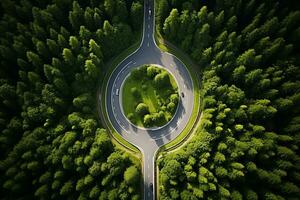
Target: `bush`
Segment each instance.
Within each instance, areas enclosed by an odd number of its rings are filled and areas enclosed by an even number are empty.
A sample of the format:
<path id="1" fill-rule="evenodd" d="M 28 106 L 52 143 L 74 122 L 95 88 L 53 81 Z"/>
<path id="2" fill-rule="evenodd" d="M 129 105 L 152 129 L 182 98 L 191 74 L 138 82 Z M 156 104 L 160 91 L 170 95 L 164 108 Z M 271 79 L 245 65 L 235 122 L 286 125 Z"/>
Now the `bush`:
<path id="1" fill-rule="evenodd" d="M 133 69 L 131 73 L 131 76 L 136 79 L 139 80 L 144 78 L 144 76 L 147 72 L 147 67 L 145 64 L 144 66 L 137 68 Z"/>
<path id="2" fill-rule="evenodd" d="M 139 99 L 141 96 L 140 92 L 138 91 L 136 87 L 132 87 L 134 88 L 131 88 L 131 92 L 133 96 L 137 99 Z"/>
<path id="3" fill-rule="evenodd" d="M 168 86 L 170 83 L 170 81 L 168 73 L 165 70 L 164 72 L 157 74 L 154 78 L 155 85 L 160 88 Z"/>
<path id="4" fill-rule="evenodd" d="M 168 102 L 167 108 L 169 111 L 173 113 L 175 111 L 176 107 L 175 103 L 171 102 L 169 104 Z"/>
<path id="5" fill-rule="evenodd" d="M 147 69 L 147 76 L 152 79 L 153 78 L 159 73 L 159 69 L 157 67 L 153 66 L 149 66 Z"/>
<path id="6" fill-rule="evenodd" d="M 143 84 L 142 87 L 143 90 L 146 90 L 147 89 L 147 85 Z"/>
<path id="7" fill-rule="evenodd" d="M 125 180 L 127 184 L 132 185 L 133 185 L 137 184 L 140 178 L 139 170 L 134 166 L 130 166 L 129 169 L 128 167 L 124 173 L 124 180 Z"/>
<path id="8" fill-rule="evenodd" d="M 146 114 L 144 117 L 143 121 L 145 126 L 149 127 L 150 126 L 151 126 L 154 120 L 153 121 L 153 116 L 149 114 Z"/>
<path id="9" fill-rule="evenodd" d="M 128 120 L 133 123 L 135 123 L 135 118 L 133 113 L 129 113 L 127 116 Z"/>
<path id="10" fill-rule="evenodd" d="M 170 97 L 170 101 L 174 103 L 174 104 L 178 104 L 179 98 L 178 94 L 171 94 Z"/>
<path id="11" fill-rule="evenodd" d="M 138 115 L 143 116 L 148 113 L 149 113 L 149 109 L 147 105 L 144 103 L 139 103 L 136 108 L 135 111 Z"/>

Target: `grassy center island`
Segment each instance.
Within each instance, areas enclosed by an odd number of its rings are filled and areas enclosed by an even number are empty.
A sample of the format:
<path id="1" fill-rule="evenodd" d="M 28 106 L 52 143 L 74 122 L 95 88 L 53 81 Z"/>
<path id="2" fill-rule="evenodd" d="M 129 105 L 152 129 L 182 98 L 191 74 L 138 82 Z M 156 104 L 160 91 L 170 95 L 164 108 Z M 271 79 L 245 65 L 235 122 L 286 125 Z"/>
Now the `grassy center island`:
<path id="1" fill-rule="evenodd" d="M 175 113 L 179 102 L 178 86 L 173 76 L 164 69 L 155 65 L 144 65 L 139 67 L 132 70 L 130 74 L 126 79 L 123 85 L 122 90 L 122 103 L 124 113 L 127 117 L 130 122 L 137 126 L 142 127 L 150 128 L 151 127 L 160 127 L 164 125 L 170 121 Z"/>

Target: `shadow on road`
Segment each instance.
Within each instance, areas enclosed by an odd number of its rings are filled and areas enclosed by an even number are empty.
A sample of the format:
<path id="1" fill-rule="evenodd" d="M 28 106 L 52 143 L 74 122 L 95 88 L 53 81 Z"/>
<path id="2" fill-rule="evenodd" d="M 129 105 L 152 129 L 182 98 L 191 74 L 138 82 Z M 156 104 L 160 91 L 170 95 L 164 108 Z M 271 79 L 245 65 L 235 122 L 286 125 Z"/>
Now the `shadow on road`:
<path id="1" fill-rule="evenodd" d="M 185 113 L 185 109 L 182 103 L 182 101 L 179 101 L 177 111 L 174 116 L 171 120 L 168 125 L 160 129 L 156 130 L 147 130 L 147 134 L 151 137 L 151 139 L 155 141 L 156 145 L 159 147 L 169 142 L 175 138 L 180 134 L 180 131 L 178 131 L 180 123 Z M 172 133 L 176 133 L 177 134 L 172 134 Z"/>

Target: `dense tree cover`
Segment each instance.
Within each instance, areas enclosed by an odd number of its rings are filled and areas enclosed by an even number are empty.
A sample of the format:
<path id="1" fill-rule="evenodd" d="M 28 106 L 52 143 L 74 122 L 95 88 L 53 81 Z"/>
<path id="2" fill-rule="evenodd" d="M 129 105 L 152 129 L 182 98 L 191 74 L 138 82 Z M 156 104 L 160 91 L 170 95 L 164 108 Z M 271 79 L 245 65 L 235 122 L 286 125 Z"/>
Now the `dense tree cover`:
<path id="1" fill-rule="evenodd" d="M 131 1 L 119 0 L 84 1 L 58 0 L 32 1 L 2 0 L 0 10 L 0 133 L 0 199 L 139 199 L 140 166 L 134 163 L 126 153 L 115 148 L 111 142 L 107 132 L 97 121 L 96 104 L 96 89 L 106 70 L 103 64 L 133 43 L 140 29 L 142 21 L 142 2 L 138 0 Z"/>
<path id="2" fill-rule="evenodd" d="M 300 137 L 300 81 L 299 57 L 300 27 L 300 19 L 299 2 L 269 0 L 201 1 L 162 0 L 157 2 L 159 31 L 169 40 L 191 56 L 198 65 L 201 73 L 202 118 L 201 124 L 192 140 L 182 149 L 175 153 L 168 154 L 159 160 L 160 176 L 160 191 L 161 199 L 232 199 L 237 200 L 244 199 L 248 200 L 263 199 L 271 200 L 300 199 L 300 159 L 299 155 Z"/>
<path id="3" fill-rule="evenodd" d="M 154 65 L 143 65 L 143 66 L 136 68 L 132 70 L 130 76 L 126 79 L 122 89 L 123 91 L 122 101 L 123 105 L 123 109 L 127 117 L 133 124 L 147 127 L 160 126 L 164 125 L 171 120 L 176 110 L 179 101 L 179 97 L 177 89 L 177 85 L 173 77 L 167 71 L 162 68 L 158 67 Z"/>

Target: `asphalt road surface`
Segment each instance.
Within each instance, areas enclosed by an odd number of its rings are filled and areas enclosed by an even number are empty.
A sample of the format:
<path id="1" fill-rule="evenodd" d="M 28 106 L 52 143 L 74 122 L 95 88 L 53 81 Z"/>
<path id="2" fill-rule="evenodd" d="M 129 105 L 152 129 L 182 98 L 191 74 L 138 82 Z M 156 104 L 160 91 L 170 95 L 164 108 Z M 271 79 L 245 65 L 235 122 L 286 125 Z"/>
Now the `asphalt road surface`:
<path id="1" fill-rule="evenodd" d="M 137 50 L 118 65 L 111 75 L 108 82 L 106 90 L 106 108 L 109 120 L 114 128 L 123 138 L 139 148 L 143 154 L 144 196 L 144 200 L 155 199 L 154 160 L 155 154 L 159 147 L 169 142 L 178 136 L 186 126 L 192 113 L 194 104 L 193 83 L 190 75 L 183 63 L 174 56 L 168 53 L 162 52 L 156 45 L 154 38 L 154 0 L 145 0 L 144 13 L 143 36 L 142 42 Z M 153 129 L 147 129 L 139 128 L 131 124 L 123 113 L 121 102 L 122 92 L 121 88 L 123 82 L 130 73 L 132 69 L 144 64 L 156 64 L 161 66 L 170 72 L 174 77 L 178 85 L 181 99 L 174 117 L 167 125 L 161 128 Z M 184 97 L 182 97 L 182 93 L 184 93 Z M 149 186 L 153 183 L 153 187 Z"/>

